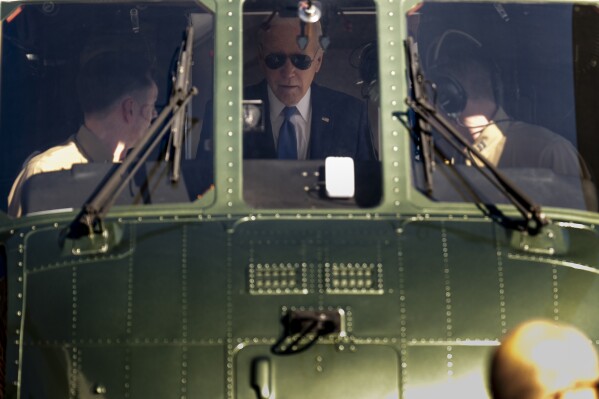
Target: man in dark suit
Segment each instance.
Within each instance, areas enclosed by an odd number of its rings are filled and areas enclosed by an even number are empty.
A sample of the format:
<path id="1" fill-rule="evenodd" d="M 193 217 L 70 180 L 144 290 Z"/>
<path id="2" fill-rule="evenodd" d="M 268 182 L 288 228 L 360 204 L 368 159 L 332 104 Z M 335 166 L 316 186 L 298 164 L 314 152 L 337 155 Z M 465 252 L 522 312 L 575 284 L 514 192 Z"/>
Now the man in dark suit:
<path id="1" fill-rule="evenodd" d="M 263 101 L 265 113 L 264 118 L 265 131 L 261 133 L 249 133 L 244 136 L 244 158 L 273 159 L 324 159 L 329 156 L 344 156 L 359 160 L 371 160 L 376 158 L 368 120 L 366 103 L 354 97 L 312 83 L 322 64 L 324 52 L 319 43 L 322 34 L 320 23 L 306 24 L 303 37 L 308 40 L 303 50 L 298 43 L 301 32 L 299 19 L 275 17 L 260 28 L 258 39 L 260 65 L 266 79 L 244 90 L 244 99 L 259 99 Z M 201 153 L 212 146 L 205 141 L 212 138 L 212 110 L 210 105 L 206 113 L 200 145 Z"/>

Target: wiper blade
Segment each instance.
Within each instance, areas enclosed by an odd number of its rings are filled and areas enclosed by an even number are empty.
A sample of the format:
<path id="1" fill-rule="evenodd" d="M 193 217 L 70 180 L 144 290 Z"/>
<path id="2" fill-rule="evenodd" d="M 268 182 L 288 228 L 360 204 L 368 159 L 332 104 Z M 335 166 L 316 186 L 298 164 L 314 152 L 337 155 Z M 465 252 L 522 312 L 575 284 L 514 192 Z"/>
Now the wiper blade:
<path id="1" fill-rule="evenodd" d="M 423 153 L 423 159 L 425 167 L 425 177 L 428 190 L 432 191 L 432 161 L 430 155 L 430 150 L 425 147 L 431 143 L 430 134 L 431 128 L 438 132 L 442 138 L 458 151 L 462 152 L 466 149 L 470 155 L 476 158 L 484 165 L 485 169 L 479 166 L 477 161 L 472 163 L 495 187 L 499 189 L 524 217 L 525 221 L 525 228 L 531 235 L 539 232 L 541 228 L 549 222 L 540 205 L 535 203 L 518 187 L 504 175 L 483 155 L 473 145 L 467 141 L 446 116 L 436 110 L 435 105 L 429 100 L 425 90 L 426 80 L 420 66 L 417 45 L 410 36 L 405 42 L 411 88 L 411 97 L 406 100 L 407 104 L 421 120 L 418 125 Z M 394 114 L 401 120 L 401 113 Z"/>
<path id="2" fill-rule="evenodd" d="M 420 155 L 422 160 L 425 183 L 425 188 L 428 195 L 432 195 L 433 191 L 433 182 L 434 160 L 433 152 L 434 144 L 431 134 L 431 127 L 426 118 L 417 118 L 409 129 L 414 133 L 420 145 Z M 406 44 L 407 59 L 409 60 L 408 77 L 411 84 L 410 89 L 411 98 L 425 98 L 425 93 L 423 89 L 424 81 L 418 81 L 418 79 L 424 79 L 423 75 L 421 74 L 416 44 L 410 41 L 411 45 Z M 405 115 L 410 118 L 416 115 Z M 398 120 L 402 120 L 399 115 Z M 414 52 L 414 54 L 407 53 Z"/>
<path id="3" fill-rule="evenodd" d="M 176 114 L 173 118 L 173 122 L 171 128 L 171 133 L 165 159 L 166 161 L 170 160 L 172 147 L 172 166 L 170 176 L 171 181 L 175 183 L 179 181 L 180 177 L 181 156 L 184 136 L 186 136 L 189 128 L 187 113 L 188 107 L 192 104 L 189 102 L 185 107 L 181 107 L 186 111 L 181 112 L 177 112 L 177 107 L 175 110 Z M 187 92 L 191 86 L 191 71 L 193 52 L 193 27 L 189 26 L 182 44 L 176 67 L 176 73 L 173 79 L 173 91 Z"/>

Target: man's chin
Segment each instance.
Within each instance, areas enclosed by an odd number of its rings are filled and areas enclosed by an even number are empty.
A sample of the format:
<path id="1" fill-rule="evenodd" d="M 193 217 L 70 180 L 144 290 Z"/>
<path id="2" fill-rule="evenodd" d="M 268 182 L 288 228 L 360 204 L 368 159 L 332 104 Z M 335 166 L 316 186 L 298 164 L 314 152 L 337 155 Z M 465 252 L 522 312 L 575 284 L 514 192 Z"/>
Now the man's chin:
<path id="1" fill-rule="evenodd" d="M 276 93 L 277 98 L 286 105 L 289 106 L 295 105 L 301 100 L 300 91 L 298 87 L 279 87 Z"/>

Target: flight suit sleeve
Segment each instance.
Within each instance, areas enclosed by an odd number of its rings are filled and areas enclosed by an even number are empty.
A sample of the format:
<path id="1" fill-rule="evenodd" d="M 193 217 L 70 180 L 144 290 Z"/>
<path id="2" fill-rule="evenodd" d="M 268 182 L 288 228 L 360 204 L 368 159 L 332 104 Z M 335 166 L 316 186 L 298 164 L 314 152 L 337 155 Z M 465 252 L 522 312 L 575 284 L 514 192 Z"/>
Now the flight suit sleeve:
<path id="1" fill-rule="evenodd" d="M 9 216 L 16 217 L 20 217 L 22 213 L 21 201 L 22 191 L 24 184 L 29 178 L 37 173 L 41 171 L 37 171 L 34 163 L 29 162 L 21 171 L 14 182 L 8 196 L 8 212 Z"/>

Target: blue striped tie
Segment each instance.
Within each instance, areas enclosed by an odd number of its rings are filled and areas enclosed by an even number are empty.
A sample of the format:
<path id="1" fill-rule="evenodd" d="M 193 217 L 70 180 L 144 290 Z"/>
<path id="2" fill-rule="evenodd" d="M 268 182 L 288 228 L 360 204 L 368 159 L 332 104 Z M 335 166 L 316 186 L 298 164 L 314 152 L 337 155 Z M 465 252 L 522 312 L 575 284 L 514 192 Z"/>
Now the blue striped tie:
<path id="1" fill-rule="evenodd" d="M 283 110 L 284 120 L 279 132 L 277 148 L 278 146 L 278 159 L 298 159 L 297 148 L 297 141 L 295 128 L 290 119 L 296 110 L 296 107 L 285 107 Z"/>

